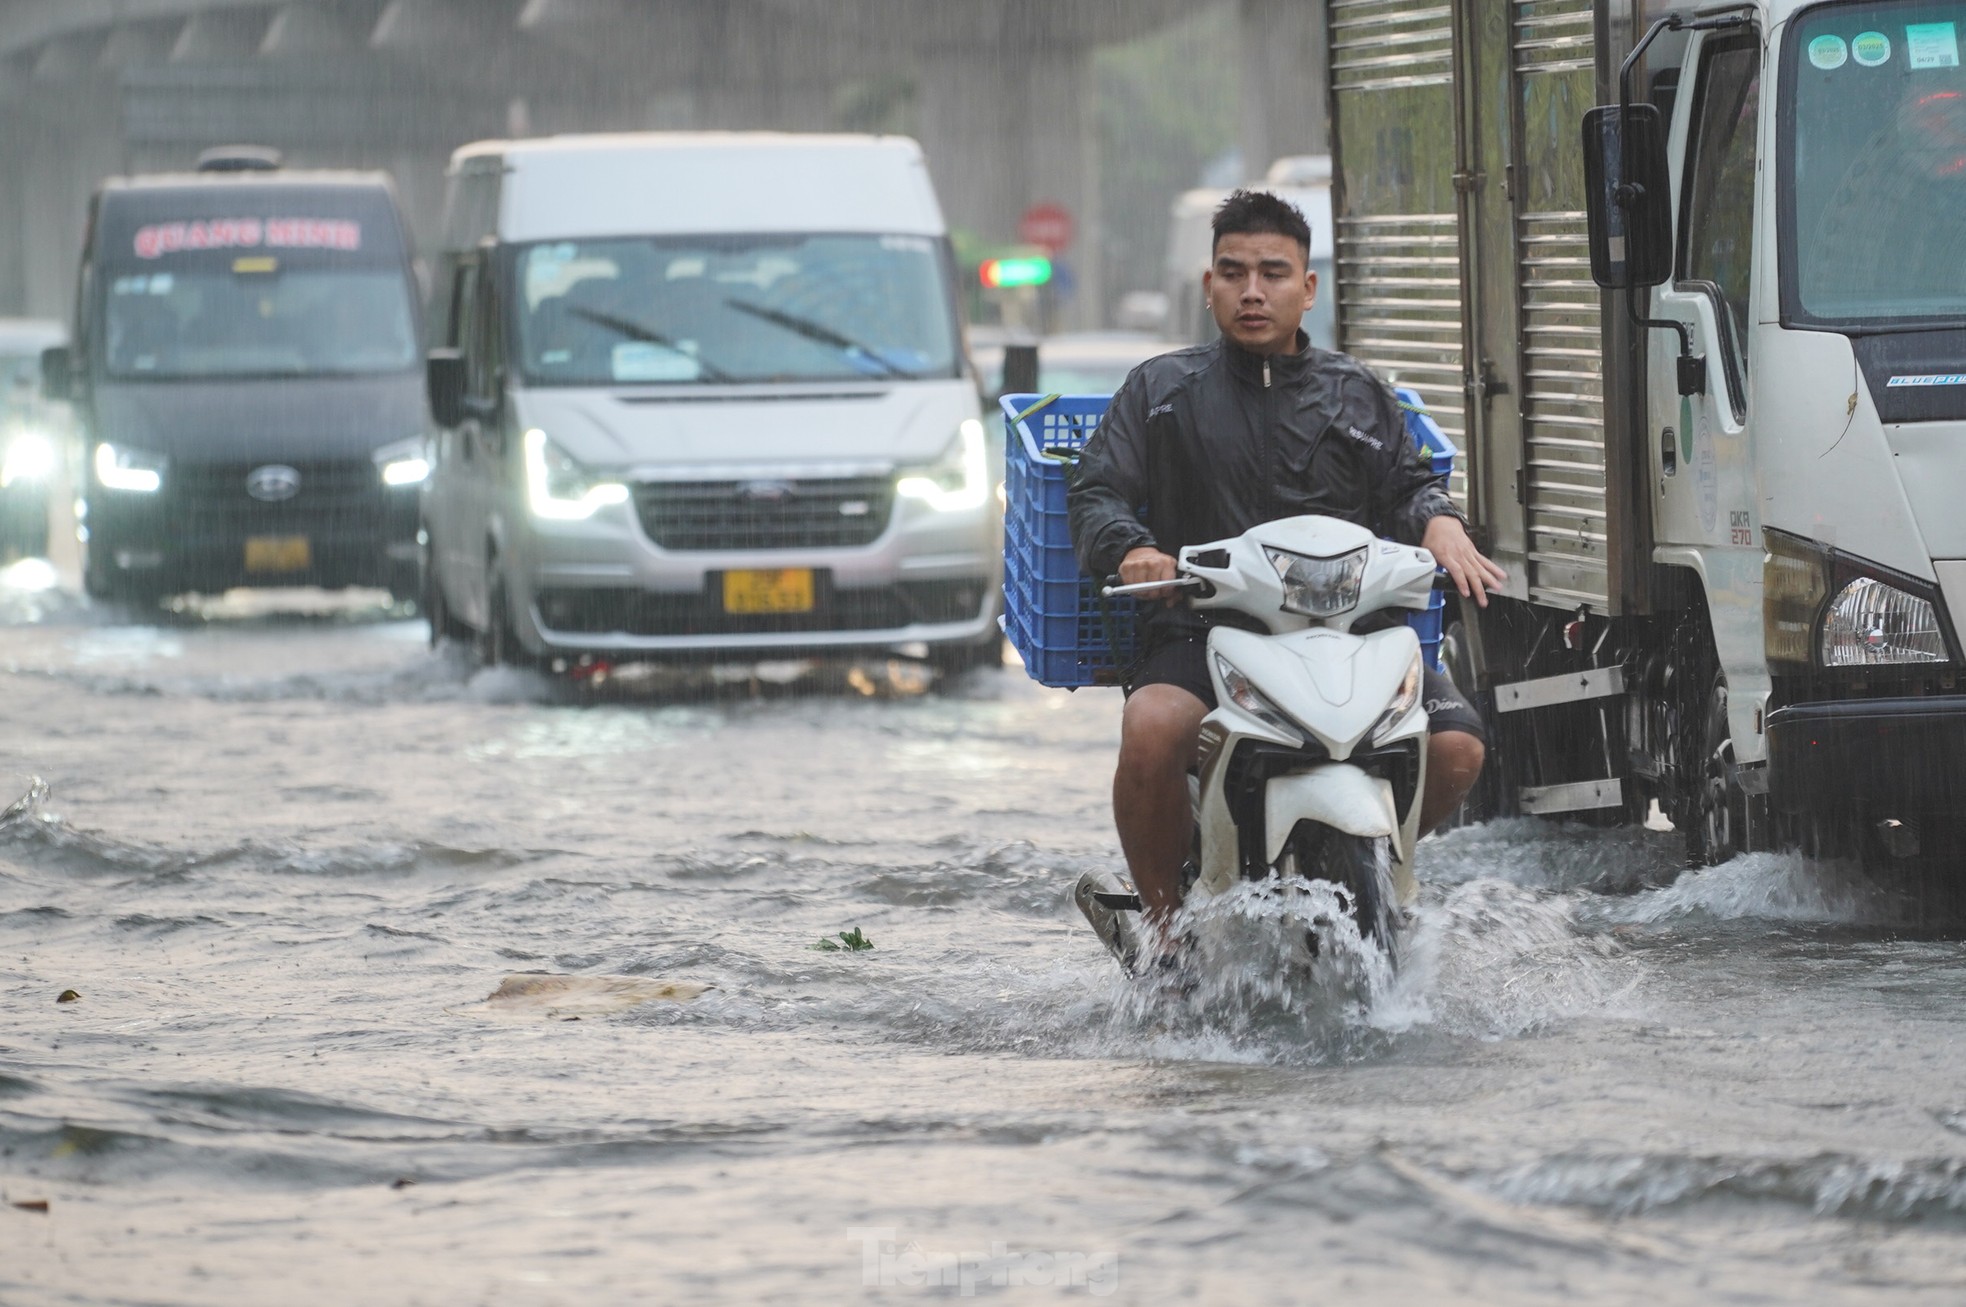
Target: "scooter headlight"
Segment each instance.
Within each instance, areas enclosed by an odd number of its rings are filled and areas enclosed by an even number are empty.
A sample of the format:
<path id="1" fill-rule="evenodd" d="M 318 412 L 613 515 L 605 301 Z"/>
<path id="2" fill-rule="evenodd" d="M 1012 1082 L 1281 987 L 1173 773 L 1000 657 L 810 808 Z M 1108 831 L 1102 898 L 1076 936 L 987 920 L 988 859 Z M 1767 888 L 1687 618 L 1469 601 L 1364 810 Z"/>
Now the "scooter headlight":
<path id="1" fill-rule="evenodd" d="M 1370 733 L 1375 745 L 1383 734 L 1402 722 L 1418 701 L 1422 690 L 1424 675 L 1423 653 L 1416 652 L 1412 661 L 1391 704 Z"/>
<path id="2" fill-rule="evenodd" d="M 1332 617 L 1350 610 L 1358 604 L 1369 551 L 1363 548 L 1333 558 L 1315 558 L 1266 545 L 1265 553 L 1275 569 L 1283 585 L 1282 607 L 1287 611 L 1315 618 Z"/>
<path id="3" fill-rule="evenodd" d="M 1282 733 L 1301 739 L 1304 733 L 1285 713 L 1257 689 L 1251 680 L 1218 652 L 1214 657 L 1224 693 L 1229 700 L 1241 709 Z"/>

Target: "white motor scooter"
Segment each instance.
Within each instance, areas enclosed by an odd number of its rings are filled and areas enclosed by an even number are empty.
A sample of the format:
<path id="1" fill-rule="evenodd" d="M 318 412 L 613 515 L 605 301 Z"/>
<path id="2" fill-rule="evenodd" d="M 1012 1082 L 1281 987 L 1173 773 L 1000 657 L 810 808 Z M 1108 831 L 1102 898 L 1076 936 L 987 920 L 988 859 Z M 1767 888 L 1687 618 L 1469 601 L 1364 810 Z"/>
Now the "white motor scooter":
<path id="1" fill-rule="evenodd" d="M 1422 699 L 1423 667 L 1419 637 L 1404 622 L 1355 636 L 1352 626 L 1388 608 L 1426 609 L 1435 584 L 1436 564 L 1428 550 L 1381 540 L 1364 528 L 1330 517 L 1300 516 L 1261 524 L 1235 538 L 1182 549 L 1176 581 L 1107 586 L 1106 595 L 1144 594 L 1174 586 L 1188 589 L 1195 608 L 1235 610 L 1267 626 L 1269 635 L 1218 624 L 1207 635 L 1207 663 L 1219 704 L 1201 726 L 1198 773 L 1190 778 L 1196 818 L 1196 847 L 1182 886 L 1186 904 L 1222 894 L 1241 881 L 1329 882 L 1356 922 L 1358 936 L 1395 958 L 1398 926 L 1418 893 L 1411 868 L 1425 778 L 1428 719 Z M 1095 930 L 1130 972 L 1139 963 L 1138 896 L 1088 872 L 1077 885 L 1074 898 Z M 1304 944 L 1314 958 L 1320 944 L 1314 930 Z"/>

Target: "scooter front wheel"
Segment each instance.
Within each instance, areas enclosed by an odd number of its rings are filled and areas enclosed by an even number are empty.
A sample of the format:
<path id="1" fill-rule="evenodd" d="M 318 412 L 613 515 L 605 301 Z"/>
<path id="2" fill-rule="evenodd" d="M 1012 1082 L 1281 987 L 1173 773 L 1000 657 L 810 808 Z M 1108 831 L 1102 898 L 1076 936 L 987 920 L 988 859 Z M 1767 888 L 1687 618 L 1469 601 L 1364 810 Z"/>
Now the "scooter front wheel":
<path id="1" fill-rule="evenodd" d="M 1299 822 L 1287 842 L 1278 870 L 1308 880 L 1325 881 L 1339 888 L 1349 899 L 1361 939 L 1376 943 L 1390 959 L 1395 956 L 1394 939 L 1397 908 L 1391 873 L 1392 853 L 1390 837 L 1354 836 L 1316 822 Z"/>

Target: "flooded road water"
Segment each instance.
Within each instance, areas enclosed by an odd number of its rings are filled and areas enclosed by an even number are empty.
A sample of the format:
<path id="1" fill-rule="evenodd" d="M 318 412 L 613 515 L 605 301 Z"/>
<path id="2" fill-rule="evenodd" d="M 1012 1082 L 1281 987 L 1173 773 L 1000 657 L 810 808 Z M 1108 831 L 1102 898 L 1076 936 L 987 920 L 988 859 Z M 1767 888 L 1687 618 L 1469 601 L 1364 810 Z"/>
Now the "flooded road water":
<path id="1" fill-rule="evenodd" d="M 1424 905 L 1406 968 L 1366 1003 L 1171 1005 L 1134 992 L 1102 953 L 1068 898 L 1081 870 L 1119 866 L 1106 803 L 1118 696 L 1039 690 L 1012 668 L 928 692 L 875 666 L 786 687 L 747 681 L 577 705 L 540 680 L 424 649 L 422 625 L 344 604 L 280 615 L 249 605 L 134 624 L 19 588 L 0 592 L 0 804 L 45 777 L 49 796 L 0 829 L 0 1300 L 10 1304 L 821 1302 L 978 1296 L 1011 1301 L 1958 1302 L 1966 1293 L 1966 947 L 1895 922 L 1894 905 L 1850 873 L 1761 854 L 1675 881 L 1675 836 L 1512 823 L 1456 832 L 1423 845 Z M 525 972 L 645 979 L 591 993 L 500 982 Z M 872 950 L 817 948 L 858 928 Z"/>

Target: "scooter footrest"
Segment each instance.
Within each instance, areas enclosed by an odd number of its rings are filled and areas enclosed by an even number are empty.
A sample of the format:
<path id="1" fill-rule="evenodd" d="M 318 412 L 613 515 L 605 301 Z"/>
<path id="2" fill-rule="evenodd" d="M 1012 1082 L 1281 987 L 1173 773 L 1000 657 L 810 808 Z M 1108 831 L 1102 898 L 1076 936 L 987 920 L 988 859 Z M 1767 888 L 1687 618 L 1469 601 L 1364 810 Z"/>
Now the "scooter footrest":
<path id="1" fill-rule="evenodd" d="M 1101 906 L 1111 909 L 1127 911 L 1141 911 L 1143 906 L 1140 896 L 1136 893 L 1128 893 L 1108 891 L 1094 891 L 1090 897 Z"/>

